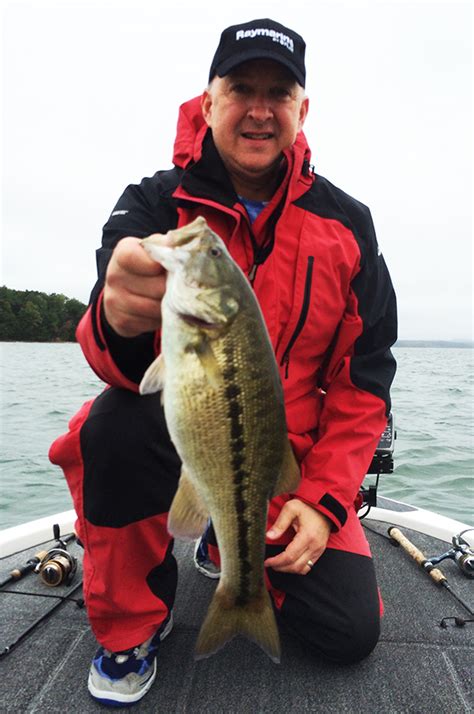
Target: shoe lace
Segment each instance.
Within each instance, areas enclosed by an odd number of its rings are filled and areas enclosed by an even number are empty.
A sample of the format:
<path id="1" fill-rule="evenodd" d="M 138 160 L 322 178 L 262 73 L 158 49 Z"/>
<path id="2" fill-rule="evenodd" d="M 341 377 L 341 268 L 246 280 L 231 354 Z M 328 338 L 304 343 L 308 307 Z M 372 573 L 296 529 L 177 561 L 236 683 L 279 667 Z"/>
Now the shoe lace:
<path id="1" fill-rule="evenodd" d="M 134 647 L 136 648 L 131 648 L 127 650 L 116 653 L 110 653 L 114 658 L 116 663 L 120 665 L 126 663 L 131 655 L 137 657 L 139 653 L 140 647 Z"/>

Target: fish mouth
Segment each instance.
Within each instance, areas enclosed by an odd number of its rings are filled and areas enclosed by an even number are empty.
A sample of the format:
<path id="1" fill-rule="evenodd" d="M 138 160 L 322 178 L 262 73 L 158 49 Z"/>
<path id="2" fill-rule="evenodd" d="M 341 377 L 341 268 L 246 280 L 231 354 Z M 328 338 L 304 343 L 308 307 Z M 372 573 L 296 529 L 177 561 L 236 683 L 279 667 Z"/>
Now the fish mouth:
<path id="1" fill-rule="evenodd" d="M 179 313 L 179 317 L 185 322 L 190 325 L 197 327 L 209 329 L 217 329 L 222 326 L 218 323 L 209 322 L 205 320 L 194 315 Z"/>

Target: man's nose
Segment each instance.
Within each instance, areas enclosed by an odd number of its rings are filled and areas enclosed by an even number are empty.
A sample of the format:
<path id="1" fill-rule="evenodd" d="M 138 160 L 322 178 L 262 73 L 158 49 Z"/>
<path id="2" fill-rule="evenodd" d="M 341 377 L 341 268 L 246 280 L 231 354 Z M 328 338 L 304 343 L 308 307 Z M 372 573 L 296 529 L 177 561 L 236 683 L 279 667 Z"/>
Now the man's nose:
<path id="1" fill-rule="evenodd" d="M 273 109 L 270 100 L 263 95 L 253 97 L 249 104 L 248 111 L 248 116 L 259 122 L 263 122 L 273 116 Z"/>

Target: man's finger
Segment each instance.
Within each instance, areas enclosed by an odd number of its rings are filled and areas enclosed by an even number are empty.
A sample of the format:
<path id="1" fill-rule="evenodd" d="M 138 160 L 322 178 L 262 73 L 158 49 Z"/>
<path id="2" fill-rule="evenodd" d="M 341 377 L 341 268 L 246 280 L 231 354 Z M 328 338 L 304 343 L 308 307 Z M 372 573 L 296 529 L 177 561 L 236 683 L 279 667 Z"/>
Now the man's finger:
<path id="1" fill-rule="evenodd" d="M 292 502 L 287 502 L 283 507 L 271 528 L 267 531 L 266 536 L 271 539 L 277 538 L 285 532 L 291 525 L 297 515 L 289 504 Z"/>
<path id="2" fill-rule="evenodd" d="M 297 534 L 290 544 L 286 547 L 284 551 L 276 556 L 271 557 L 266 560 L 264 564 L 268 567 L 283 567 L 290 566 L 301 559 L 309 550 L 308 546 L 309 544 L 308 539 L 302 535 Z"/>
<path id="3" fill-rule="evenodd" d="M 151 258 L 143 248 L 140 243 L 141 239 L 130 237 L 125 237 L 119 241 L 114 251 L 113 257 L 116 262 L 118 267 L 128 273 L 143 276 L 155 276 L 165 272 L 164 267 L 159 263 Z"/>
<path id="4" fill-rule="evenodd" d="M 292 557 L 289 557 L 286 551 L 272 558 L 267 559 L 264 563 L 265 567 L 270 567 L 274 570 L 281 572 L 286 572 L 300 574 L 307 574 L 312 566 L 308 565 L 308 561 L 315 563 L 317 559 L 309 557 L 311 556 L 310 550 L 307 550 L 299 556 L 296 560 Z"/>
<path id="5" fill-rule="evenodd" d="M 118 296 L 106 289 L 104 293 L 104 310 L 107 321 L 118 334 L 124 337 L 133 337 L 144 332 L 154 331 L 160 327 L 161 323 L 161 304 L 160 300 L 152 299 L 146 297 L 136 296 L 132 294 L 128 296 L 126 302 L 123 301 L 123 296 Z"/>
<path id="6" fill-rule="evenodd" d="M 166 286 L 166 274 L 161 274 L 150 276 L 141 276 L 128 274 L 125 279 L 123 275 L 120 276 L 116 275 L 109 278 L 107 282 L 107 288 L 111 291 L 117 291 L 123 300 L 127 300 L 135 298 L 145 298 L 161 301 L 164 295 Z"/>

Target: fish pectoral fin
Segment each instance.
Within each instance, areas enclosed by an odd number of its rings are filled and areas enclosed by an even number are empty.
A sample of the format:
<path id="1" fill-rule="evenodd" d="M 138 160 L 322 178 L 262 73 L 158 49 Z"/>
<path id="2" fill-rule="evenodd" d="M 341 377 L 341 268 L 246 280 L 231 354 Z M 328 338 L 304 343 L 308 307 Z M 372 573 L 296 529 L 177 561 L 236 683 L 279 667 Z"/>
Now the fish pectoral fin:
<path id="1" fill-rule="evenodd" d="M 244 604 L 237 604 L 234 597 L 220 584 L 215 592 L 199 634 L 195 649 L 195 659 L 199 660 L 208 657 L 216 652 L 235 636 L 241 634 L 259 645 L 275 664 L 280 662 L 280 642 L 278 629 L 269 594 L 264 586 L 256 596 Z"/>
<path id="2" fill-rule="evenodd" d="M 209 341 L 207 340 L 202 340 L 199 345 L 194 347 L 197 356 L 202 366 L 208 380 L 210 384 L 213 388 L 217 389 L 223 385 L 223 379 L 221 371 Z"/>
<path id="3" fill-rule="evenodd" d="M 139 386 L 140 395 L 152 394 L 158 391 L 163 390 L 165 378 L 165 366 L 163 356 L 160 354 L 147 369 L 143 377 Z"/>
<path id="4" fill-rule="evenodd" d="M 283 493 L 289 493 L 296 490 L 299 484 L 301 476 L 299 465 L 295 457 L 289 440 L 287 439 L 285 444 L 282 464 L 280 474 L 276 483 L 273 497 Z"/>
<path id="5" fill-rule="evenodd" d="M 168 530 L 171 535 L 182 539 L 193 540 L 199 537 L 205 529 L 209 518 L 209 512 L 202 498 L 186 472 L 184 465 L 182 469 L 177 491 L 174 497 L 168 516 Z"/>

